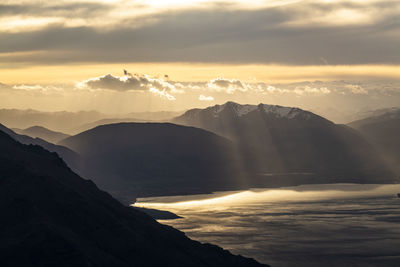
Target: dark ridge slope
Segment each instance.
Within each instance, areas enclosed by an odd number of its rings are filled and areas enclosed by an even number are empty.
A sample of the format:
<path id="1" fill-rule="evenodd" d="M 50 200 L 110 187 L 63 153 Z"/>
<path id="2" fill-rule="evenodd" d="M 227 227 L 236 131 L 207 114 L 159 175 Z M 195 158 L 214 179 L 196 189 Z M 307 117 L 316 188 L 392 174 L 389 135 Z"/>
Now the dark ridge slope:
<path id="1" fill-rule="evenodd" d="M 122 205 L 108 194 L 98 189 L 92 182 L 81 178 L 70 170 L 57 154 L 49 152 L 38 146 L 22 145 L 0 130 L 0 239 L 0 266 L 4 267 L 13 266 L 35 267 L 48 266 L 100 267 L 155 266 L 262 266 L 253 260 L 238 256 L 234 256 L 227 251 L 215 246 L 200 243 L 189 239 L 182 233 L 170 227 L 159 224 L 144 213 Z"/>
<path id="2" fill-rule="evenodd" d="M 3 131 L 17 141 L 23 144 L 30 145 L 28 144 L 38 145 L 42 147 L 51 152 L 56 152 L 64 161 L 68 163 L 69 167 L 75 170 L 78 164 L 79 156 L 76 152 L 64 146 L 56 145 L 52 143 L 46 141 L 40 138 L 33 138 L 29 136 L 25 135 L 18 134 L 1 124 L 0 125 L 0 131 Z"/>
<path id="3" fill-rule="evenodd" d="M 224 138 L 203 130 L 190 127 L 181 126 L 168 123 L 121 123 L 100 126 L 64 140 L 60 144 L 68 147 L 78 152 L 83 160 L 79 173 L 83 176 L 94 180 L 99 187 L 119 196 L 123 195 L 146 196 L 204 193 L 220 190 L 238 188 L 247 182 L 242 175 L 232 142 Z"/>

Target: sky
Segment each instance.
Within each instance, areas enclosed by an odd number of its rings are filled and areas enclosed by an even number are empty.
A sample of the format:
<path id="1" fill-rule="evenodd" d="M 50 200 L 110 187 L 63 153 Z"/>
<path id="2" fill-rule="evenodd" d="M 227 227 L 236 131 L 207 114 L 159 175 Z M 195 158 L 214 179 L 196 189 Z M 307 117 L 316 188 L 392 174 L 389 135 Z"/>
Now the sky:
<path id="1" fill-rule="evenodd" d="M 222 1 L 192 0 L 187 1 L 167 0 L 162 1 L 98 0 L 51 1 L 47 0 L 1 0 L 0 8 L 0 108 L 30 108 L 42 110 L 83 110 L 94 109 L 108 113 L 162 110 L 183 110 L 193 107 L 203 107 L 232 100 L 242 103 L 262 103 L 298 106 L 312 110 L 336 110 L 333 112 L 354 112 L 365 109 L 400 106 L 400 2 L 396 0 L 289 0 L 251 1 L 231 0 Z"/>

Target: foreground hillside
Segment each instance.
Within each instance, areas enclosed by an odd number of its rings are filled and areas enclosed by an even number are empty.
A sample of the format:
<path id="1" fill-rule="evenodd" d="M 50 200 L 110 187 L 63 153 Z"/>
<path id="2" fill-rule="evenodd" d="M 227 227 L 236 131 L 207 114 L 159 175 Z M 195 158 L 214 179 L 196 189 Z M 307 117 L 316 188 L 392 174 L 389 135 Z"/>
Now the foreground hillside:
<path id="1" fill-rule="evenodd" d="M 191 127 L 180 126 L 168 123 L 121 123 L 117 124 L 103 125 L 64 140 L 59 143 L 79 153 L 81 158 L 81 164 L 79 168 L 79 173 L 93 180 L 99 187 L 119 196 L 147 196 L 204 193 L 220 190 L 226 190 L 240 188 L 247 183 L 232 142 L 226 139 L 209 132 Z"/>
<path id="2" fill-rule="evenodd" d="M 236 143 L 244 164 L 249 172 L 259 174 L 289 173 L 312 174 L 316 175 L 307 182 L 325 183 L 336 182 L 388 182 L 394 179 L 393 173 L 387 167 L 375 150 L 359 133 L 343 125 L 337 125 L 321 117 L 310 112 L 295 108 L 261 104 L 257 105 L 242 105 L 228 101 L 226 104 L 209 107 L 205 109 L 193 109 L 174 119 L 172 122 L 201 128 L 231 139 Z"/>
<path id="3" fill-rule="evenodd" d="M 18 134 L 1 124 L 0 125 L 0 130 L 7 134 L 15 140 L 23 144 L 30 145 L 30 144 L 34 145 L 38 145 L 42 147 L 51 152 L 55 152 L 69 164 L 67 165 L 75 170 L 80 157 L 77 153 L 66 147 L 54 144 L 37 137 L 34 138 L 30 136 L 22 134 Z"/>
<path id="4" fill-rule="evenodd" d="M 0 212 L 0 266 L 72 266 L 76 267 L 125 266 L 262 266 L 253 260 L 231 255 L 228 251 L 212 245 L 205 245 L 189 239 L 181 232 L 158 223 L 143 213 L 122 205 L 108 194 L 100 190 L 90 181 L 84 180 L 72 172 L 55 153 L 51 153 L 38 146 L 24 145 L 16 141 L 0 130 Z"/>
<path id="5" fill-rule="evenodd" d="M 357 130 L 370 142 L 375 146 L 386 160 L 390 166 L 396 170 L 396 174 L 400 176 L 400 109 L 393 108 L 361 120 L 355 121 L 349 124 L 349 126 Z"/>

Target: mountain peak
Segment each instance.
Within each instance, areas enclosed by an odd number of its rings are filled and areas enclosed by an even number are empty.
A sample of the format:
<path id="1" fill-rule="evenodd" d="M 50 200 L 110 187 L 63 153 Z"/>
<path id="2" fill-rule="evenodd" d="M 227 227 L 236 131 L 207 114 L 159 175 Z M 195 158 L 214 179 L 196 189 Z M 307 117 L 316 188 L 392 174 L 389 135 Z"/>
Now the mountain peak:
<path id="1" fill-rule="evenodd" d="M 256 110 L 272 115 L 278 118 L 283 118 L 292 119 L 296 117 L 300 114 L 305 114 L 308 119 L 311 115 L 311 113 L 294 107 L 286 107 L 277 105 L 273 105 L 265 104 L 261 103 L 257 105 L 247 104 L 241 104 L 229 101 L 224 104 L 220 105 L 211 106 L 205 109 L 213 113 L 214 117 L 218 117 L 221 112 L 228 110 L 232 112 L 235 116 L 241 117 L 245 115 Z M 191 115 L 195 115 L 202 111 L 201 109 L 189 110 L 188 113 Z"/>
<path id="2" fill-rule="evenodd" d="M 258 107 L 267 113 L 276 115 L 277 117 L 284 118 L 292 119 L 296 117 L 300 114 L 307 114 L 306 118 L 310 116 L 310 113 L 301 109 L 292 107 L 285 107 L 277 105 L 259 104 Z"/>

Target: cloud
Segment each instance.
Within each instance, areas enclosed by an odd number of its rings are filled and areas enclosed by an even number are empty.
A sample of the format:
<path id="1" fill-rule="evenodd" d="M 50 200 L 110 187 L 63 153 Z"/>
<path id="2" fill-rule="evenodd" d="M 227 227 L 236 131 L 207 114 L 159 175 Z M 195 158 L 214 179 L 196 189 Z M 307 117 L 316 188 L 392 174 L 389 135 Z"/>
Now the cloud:
<path id="1" fill-rule="evenodd" d="M 330 91 L 327 87 L 319 87 L 321 88 L 306 86 L 297 86 L 293 91 L 294 93 L 299 95 L 308 94 L 327 94 L 331 93 L 331 89 Z"/>
<path id="2" fill-rule="evenodd" d="M 349 90 L 354 94 L 368 94 L 368 93 L 362 86 L 355 84 L 348 84 L 344 86 L 346 87 L 345 88 L 351 89 Z"/>
<path id="3" fill-rule="evenodd" d="M 47 3 L 45 1 L 41 1 L 41 3 L 33 3 L 36 1 L 33 1 L 29 3 L 17 4 L 0 4 L 0 17 L 10 16 L 49 17 L 67 17 L 71 18 L 80 17 L 84 17 L 84 18 L 97 16 L 104 15 L 109 12 L 113 6 L 100 3 L 79 2 L 67 3 L 56 3 L 52 1 Z"/>
<path id="4" fill-rule="evenodd" d="M 71 20 L 67 15 L 59 14 L 61 23 L 47 24 L 42 28 L 34 30 L 27 29 L 17 32 L 0 32 L 0 53 L 7 53 L 7 61 L 14 62 L 14 52 L 47 52 L 42 54 L 33 54 L 23 60 L 38 64 L 77 62 L 217 62 L 230 63 L 272 63 L 298 65 L 318 65 L 326 63 L 334 65 L 371 64 L 400 64 L 400 54 L 397 50 L 400 46 L 399 23 L 400 1 L 369 1 L 365 4 L 358 1 L 295 1 L 295 3 L 270 7 L 253 8 L 235 7 L 221 4 L 218 8 L 211 4 L 201 8 L 171 9 L 167 11 L 160 10 L 142 13 L 125 8 L 124 3 L 117 7 L 124 11 L 120 18 L 114 14 L 121 14 L 115 11 L 100 15 L 88 12 L 86 7 L 60 8 L 74 13 L 79 10 L 88 15 L 88 19 Z M 6 11 L 31 16 L 39 16 L 40 11 L 29 8 L 24 11 Z M 52 12 L 43 11 L 43 16 Z M 104 21 L 108 23 L 105 28 Z"/>
<path id="5" fill-rule="evenodd" d="M 3 90 L 11 89 L 11 86 L 10 86 L 6 84 L 0 83 L 0 89 L 5 89 Z"/>
<path id="6" fill-rule="evenodd" d="M 15 90 L 17 90 L 29 92 L 33 92 L 45 94 L 51 95 L 49 94 L 61 94 L 65 91 L 64 88 L 58 86 L 48 85 L 29 85 L 21 84 L 19 85 L 13 85 L 11 88 Z"/>
<path id="7" fill-rule="evenodd" d="M 92 78 L 79 82 L 74 85 L 66 84 L 45 85 L 35 84 L 20 84 L 8 85 L 0 84 L 0 89 L 41 94 L 62 94 L 69 90 L 83 90 L 88 92 L 102 90 L 110 92 L 147 92 L 171 100 L 175 100 L 179 98 L 186 99 L 186 95 L 191 98 L 195 97 L 200 101 L 214 101 L 215 94 L 220 99 L 234 97 L 262 97 L 266 96 L 277 97 L 289 97 L 291 96 L 299 98 L 346 95 L 379 97 L 380 96 L 392 96 L 400 94 L 398 82 L 392 81 L 366 81 L 362 82 L 350 81 L 322 81 L 273 84 L 263 82 L 245 81 L 237 79 L 216 78 L 208 81 L 184 82 L 179 82 L 171 80 L 166 81 L 160 78 L 154 78 L 146 74 L 129 74 L 122 76 L 117 76 L 110 74 Z"/>
<path id="8" fill-rule="evenodd" d="M 211 96 L 206 96 L 202 94 L 200 94 L 198 99 L 201 101 L 214 101 L 214 98 Z"/>
<path id="9" fill-rule="evenodd" d="M 207 85 L 208 89 L 214 90 L 218 92 L 223 91 L 225 91 L 230 94 L 234 93 L 236 91 L 240 91 L 244 92 L 248 90 L 248 87 L 243 83 L 240 80 L 234 79 L 231 80 L 222 78 L 218 78 L 210 81 Z"/>
<path id="10" fill-rule="evenodd" d="M 168 93 L 165 89 L 161 90 L 156 88 L 150 88 L 150 92 L 161 97 L 165 97 L 168 100 L 173 101 L 177 99 L 172 95 Z"/>
<path id="11" fill-rule="evenodd" d="M 147 91 L 153 94 L 167 99 L 171 101 L 176 100 L 175 96 L 171 94 L 182 94 L 185 92 L 182 88 L 182 84 L 177 83 L 176 86 L 172 83 L 167 82 L 161 79 L 151 78 L 147 75 L 129 74 L 131 73 L 126 72 L 126 75 L 119 77 L 111 74 L 107 74 L 103 76 L 93 78 L 77 83 L 76 86 L 78 89 L 101 90 L 107 90 L 123 92 L 130 91 Z"/>
<path id="12" fill-rule="evenodd" d="M 172 91 L 176 93 L 182 93 L 182 89 L 176 88 L 173 84 L 164 81 L 160 79 L 152 78 L 146 75 L 140 75 L 136 74 L 132 75 L 131 74 L 119 77 L 111 74 L 106 74 L 106 75 L 89 79 L 85 81 L 79 83 L 76 85 L 80 88 L 97 89 L 105 89 L 119 91 L 126 91 L 133 90 L 144 91 L 150 88 L 154 88 L 162 90 Z"/>
<path id="13" fill-rule="evenodd" d="M 205 105 L 214 101 L 218 104 L 228 101 L 252 104 L 262 103 L 301 107 L 305 109 L 318 110 L 326 109 L 323 114 L 328 114 L 330 119 L 344 121 L 345 115 L 360 110 L 374 109 L 398 106 L 400 102 L 400 82 L 391 80 L 347 81 L 308 81 L 292 83 L 268 83 L 251 80 L 225 79 L 218 78 L 207 81 L 178 81 L 168 80 L 167 84 L 162 79 L 143 74 L 129 76 L 105 75 L 88 79 L 77 84 L 70 83 L 56 84 L 0 84 L 0 103 L 2 107 L 13 108 L 29 108 L 58 110 L 65 109 L 69 110 L 94 109 L 113 114 L 123 112 L 150 110 L 184 110 L 200 104 Z M 228 91 L 233 86 L 242 89 L 247 88 L 245 92 L 238 90 Z M 197 73 L 192 73 L 195 78 Z M 218 86 L 217 90 L 212 86 Z"/>

